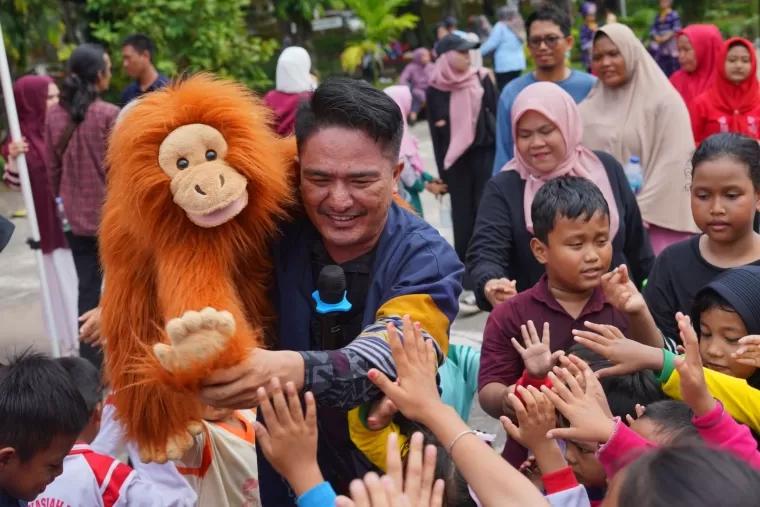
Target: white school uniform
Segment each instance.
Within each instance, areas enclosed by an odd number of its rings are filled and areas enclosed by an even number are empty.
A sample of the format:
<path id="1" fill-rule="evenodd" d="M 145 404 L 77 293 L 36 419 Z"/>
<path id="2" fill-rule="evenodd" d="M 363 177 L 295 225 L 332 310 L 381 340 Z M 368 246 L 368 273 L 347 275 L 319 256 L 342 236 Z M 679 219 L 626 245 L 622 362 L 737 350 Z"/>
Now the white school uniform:
<path id="1" fill-rule="evenodd" d="M 132 468 L 111 457 L 97 453 L 86 443 L 77 443 L 63 462 L 63 473 L 54 480 L 37 499 L 30 503 L 28 507 L 191 507 L 196 506 L 196 494 L 188 495 L 187 490 L 174 490 L 162 487 L 151 481 L 146 481 Z"/>
<path id="2" fill-rule="evenodd" d="M 244 424 L 244 430 L 219 422 L 204 421 L 204 431 L 195 438 L 195 445 L 179 460 L 175 461 L 178 470 L 198 494 L 198 506 L 231 507 L 261 507 L 258 478 L 257 462 L 253 424 L 256 416 L 253 410 L 234 411 L 235 417 Z"/>

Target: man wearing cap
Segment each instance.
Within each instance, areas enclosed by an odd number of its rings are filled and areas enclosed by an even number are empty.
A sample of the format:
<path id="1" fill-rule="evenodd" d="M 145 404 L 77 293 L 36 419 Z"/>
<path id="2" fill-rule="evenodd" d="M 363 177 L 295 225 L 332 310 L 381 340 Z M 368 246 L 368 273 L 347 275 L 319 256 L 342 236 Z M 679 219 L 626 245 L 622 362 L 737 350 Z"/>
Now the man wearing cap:
<path id="1" fill-rule="evenodd" d="M 452 217 L 455 249 L 460 259 L 464 262 L 482 193 L 490 176 L 493 163 L 495 134 L 495 113 L 498 96 L 495 84 L 484 70 L 472 69 L 469 51 L 479 48 L 479 43 L 464 39 L 450 33 L 438 42 L 438 57 L 426 94 L 427 114 L 436 163 L 441 177 L 447 185 L 451 198 Z M 478 311 L 472 291 L 473 285 L 466 273 L 463 282 L 465 291 L 460 299 L 460 310 L 469 313 Z"/>

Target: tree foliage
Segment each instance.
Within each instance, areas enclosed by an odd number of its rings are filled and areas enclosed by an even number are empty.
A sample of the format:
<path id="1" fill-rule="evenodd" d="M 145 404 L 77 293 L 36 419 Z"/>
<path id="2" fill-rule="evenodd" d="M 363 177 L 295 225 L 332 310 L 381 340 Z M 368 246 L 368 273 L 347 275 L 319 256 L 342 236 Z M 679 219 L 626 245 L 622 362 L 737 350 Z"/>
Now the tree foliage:
<path id="1" fill-rule="evenodd" d="M 275 40 L 266 40 L 249 35 L 246 20 L 246 10 L 251 0 L 87 0 L 88 9 L 96 20 L 92 26 L 94 36 L 112 49 L 112 57 L 117 66 L 121 59 L 119 49 L 121 40 L 129 34 L 142 33 L 152 38 L 157 45 L 156 67 L 167 75 L 203 70 L 211 71 L 225 77 L 235 78 L 255 88 L 260 89 L 270 85 L 271 81 L 261 67 L 273 56 L 278 44 Z"/>
<path id="2" fill-rule="evenodd" d="M 373 54 L 378 61 L 382 56 L 381 46 L 396 39 L 405 30 L 410 30 L 416 27 L 419 17 L 409 12 L 398 16 L 394 14 L 397 9 L 407 4 L 409 0 L 343 0 L 347 7 L 353 10 L 355 16 L 362 20 L 364 26 L 362 30 L 362 39 L 350 42 L 341 56 L 341 62 L 345 71 L 351 72 L 359 66 L 365 54 Z"/>

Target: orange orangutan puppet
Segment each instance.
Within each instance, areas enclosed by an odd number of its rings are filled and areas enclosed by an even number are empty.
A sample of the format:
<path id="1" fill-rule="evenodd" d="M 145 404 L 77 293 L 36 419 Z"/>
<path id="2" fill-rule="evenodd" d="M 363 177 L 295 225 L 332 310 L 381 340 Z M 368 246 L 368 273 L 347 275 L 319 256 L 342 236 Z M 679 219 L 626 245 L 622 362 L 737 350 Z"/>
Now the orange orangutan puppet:
<path id="1" fill-rule="evenodd" d="M 102 334 L 108 337 L 105 347 L 107 376 L 112 388 L 116 416 L 124 425 L 127 438 L 138 443 L 142 460 L 160 462 L 181 457 L 202 429 L 202 407 L 197 397 L 200 381 L 215 369 L 230 367 L 244 360 L 252 349 L 262 344 L 264 332 L 273 315 L 267 293 L 273 269 L 268 247 L 292 201 L 291 167 L 297 157 L 294 139 L 281 139 L 269 129 L 270 111 L 242 85 L 202 73 L 140 98 L 120 119 L 111 136 L 107 158 L 108 188 L 100 230 L 100 247 L 106 282 L 102 299 Z"/>

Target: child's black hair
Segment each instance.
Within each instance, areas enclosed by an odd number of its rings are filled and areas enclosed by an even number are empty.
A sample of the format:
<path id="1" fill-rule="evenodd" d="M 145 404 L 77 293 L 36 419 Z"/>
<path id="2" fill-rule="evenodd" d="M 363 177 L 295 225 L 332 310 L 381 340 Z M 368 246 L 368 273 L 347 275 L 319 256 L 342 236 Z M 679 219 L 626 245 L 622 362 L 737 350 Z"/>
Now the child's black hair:
<path id="1" fill-rule="evenodd" d="M 717 133 L 704 140 L 698 147 L 692 157 L 691 165 L 693 178 L 698 166 L 704 162 L 713 161 L 725 157 L 729 157 L 747 166 L 748 176 L 751 180 L 755 191 L 760 190 L 760 146 L 756 140 L 740 134 L 732 133 Z"/>
<path id="2" fill-rule="evenodd" d="M 600 379 L 612 415 L 626 421 L 625 415 L 635 416 L 636 412 L 635 408 L 637 404 L 645 406 L 663 400 L 667 399 L 653 372 L 649 370 L 644 370 L 624 375 L 607 377 Z M 576 356 L 585 361 L 594 372 L 613 366 L 613 363 L 580 344 L 574 344 L 567 352 Z"/>
<path id="3" fill-rule="evenodd" d="M 650 404 L 645 407 L 645 411 L 641 418 L 650 420 L 654 425 L 654 433 L 661 437 L 663 442 L 670 444 L 677 444 L 696 443 L 702 440 L 696 427 L 692 422 L 694 415 L 693 411 L 686 402 L 675 400 L 662 400 Z"/>
<path id="4" fill-rule="evenodd" d="M 531 216 L 535 237 L 543 243 L 548 244 L 548 236 L 560 218 L 588 221 L 598 212 L 602 212 L 603 216 L 609 217 L 610 213 L 608 204 L 600 189 L 595 183 L 588 179 L 574 176 L 563 176 L 548 181 L 537 191 L 531 206 Z"/>
<path id="5" fill-rule="evenodd" d="M 710 310 L 717 309 L 728 312 L 737 313 L 744 323 L 747 328 L 748 334 L 757 334 L 760 330 L 755 328 L 752 324 L 747 321 L 737 309 L 714 289 L 708 285 L 697 293 L 692 304 L 691 318 L 692 324 L 699 339 L 701 339 L 701 328 L 700 319 L 701 315 Z M 745 381 L 752 387 L 756 389 L 760 389 L 760 367 Z M 730 274 L 737 274 L 741 271 L 746 270 L 746 266 L 742 268 L 734 268 L 737 270 Z M 716 282 L 721 282 L 718 278 Z M 726 272 L 725 275 L 730 273 Z"/>
<path id="6" fill-rule="evenodd" d="M 29 461 L 36 453 L 46 450 L 57 436 L 77 437 L 88 423 L 89 415 L 84 399 L 62 366 L 52 359 L 42 354 L 28 350 L 10 359 L 6 366 L 0 368 L 0 448 L 13 447 L 22 462 Z"/>
<path id="7" fill-rule="evenodd" d="M 702 446 L 666 446 L 642 455 L 624 470 L 618 496 L 618 507 L 711 507 L 720 506 L 743 507 L 757 507 L 760 496 L 760 473 L 744 461 L 727 452 Z"/>
<path id="8" fill-rule="evenodd" d="M 85 359 L 78 357 L 63 357 L 57 359 L 58 363 L 67 371 L 73 383 L 77 387 L 84 400 L 89 414 L 91 414 L 102 400 L 102 385 L 99 371 L 93 364 Z"/>

